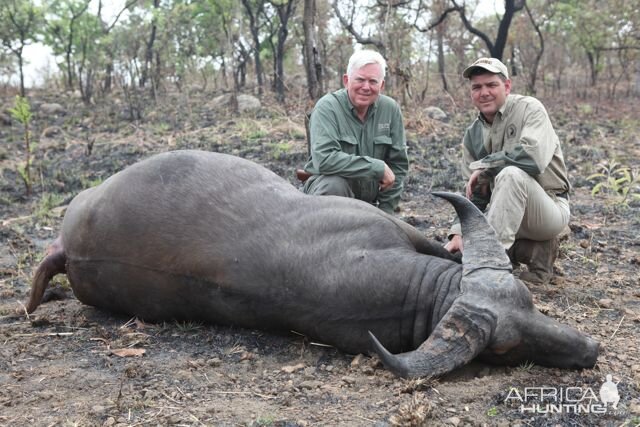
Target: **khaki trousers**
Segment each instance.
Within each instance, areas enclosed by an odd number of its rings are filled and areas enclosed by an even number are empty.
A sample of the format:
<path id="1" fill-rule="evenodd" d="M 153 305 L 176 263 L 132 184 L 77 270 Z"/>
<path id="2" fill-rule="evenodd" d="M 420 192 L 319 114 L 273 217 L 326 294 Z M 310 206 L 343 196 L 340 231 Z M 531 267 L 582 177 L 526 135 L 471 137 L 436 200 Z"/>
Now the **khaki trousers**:
<path id="1" fill-rule="evenodd" d="M 510 166 L 503 169 L 495 178 L 494 186 L 487 214 L 488 221 L 496 231 L 498 238 L 506 249 L 510 248 L 516 239 L 526 239 L 538 241 L 550 240 L 557 236 L 568 225 L 570 217 L 569 203 L 567 199 L 548 194 L 535 179 L 517 167 Z"/>

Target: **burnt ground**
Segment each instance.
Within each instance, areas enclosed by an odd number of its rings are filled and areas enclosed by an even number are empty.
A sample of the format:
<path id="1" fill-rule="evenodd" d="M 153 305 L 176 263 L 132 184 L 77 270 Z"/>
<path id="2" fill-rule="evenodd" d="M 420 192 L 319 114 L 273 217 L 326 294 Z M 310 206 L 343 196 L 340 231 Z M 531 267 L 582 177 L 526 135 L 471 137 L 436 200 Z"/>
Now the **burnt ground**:
<path id="1" fill-rule="evenodd" d="M 438 380 L 405 380 L 394 377 L 369 355 L 349 355 L 296 335 L 278 336 L 259 331 L 193 323 L 150 324 L 83 306 L 73 296 L 64 277 L 55 278 L 51 299 L 29 317 L 12 315 L 26 298 L 33 270 L 58 232 L 65 206 L 81 190 L 95 184 L 137 160 L 163 150 L 193 148 L 230 153 L 259 162 L 297 185 L 292 171 L 305 161 L 306 150 L 302 108 L 264 107 L 257 112 L 233 116 L 211 107 L 204 95 L 176 96 L 156 106 L 147 101 L 142 121 L 132 122 L 125 102 L 114 102 L 84 108 L 78 100 L 59 95 L 32 95 L 32 134 L 38 144 L 34 151 L 34 193 L 27 198 L 17 170 L 24 155 L 21 127 L 16 123 L 0 125 L 1 244 L 0 249 L 0 425 L 250 425 L 254 426 L 369 425 L 627 426 L 640 424 L 640 204 L 620 195 L 627 188 L 630 194 L 640 194 L 639 184 L 609 183 L 594 198 L 590 191 L 601 178 L 588 179 L 602 162 L 616 162 L 640 172 L 638 100 L 611 105 L 602 102 L 545 100 L 561 137 L 573 185 L 571 231 L 562 244 L 555 277 L 551 285 L 530 287 L 539 310 L 600 340 L 602 351 L 595 369 L 573 371 L 526 365 L 508 368 L 474 363 Z M 434 239 L 443 241 L 454 211 L 428 194 L 432 190 L 461 191 L 462 180 L 457 170 L 458 143 L 472 112 L 450 112 L 446 122 L 431 120 L 417 108 L 405 108 L 412 165 L 399 215 Z M 617 385 L 620 403 L 602 414 L 566 409 L 546 414 L 522 410 L 510 390 L 529 391 L 542 387 L 569 390 L 574 399 L 597 395 L 608 373 Z M 46 114 L 43 102 L 60 102 L 65 111 Z M 11 105 L 12 97 L 2 97 L 4 108 Z"/>

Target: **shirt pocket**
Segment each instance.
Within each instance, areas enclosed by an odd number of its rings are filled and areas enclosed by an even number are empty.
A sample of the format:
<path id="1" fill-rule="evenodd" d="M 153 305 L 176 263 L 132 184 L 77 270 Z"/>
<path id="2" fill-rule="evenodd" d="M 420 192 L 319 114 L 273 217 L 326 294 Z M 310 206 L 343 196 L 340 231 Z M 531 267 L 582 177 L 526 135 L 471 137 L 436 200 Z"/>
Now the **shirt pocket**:
<path id="1" fill-rule="evenodd" d="M 374 139 L 374 158 L 381 160 L 385 160 L 388 156 L 389 151 L 392 145 L 392 139 L 387 136 L 376 136 Z"/>
<path id="2" fill-rule="evenodd" d="M 342 151 L 348 154 L 353 154 L 357 155 L 357 149 L 358 143 L 356 139 L 352 136 L 348 135 L 341 135 L 339 138 L 339 142 L 341 146 Z"/>

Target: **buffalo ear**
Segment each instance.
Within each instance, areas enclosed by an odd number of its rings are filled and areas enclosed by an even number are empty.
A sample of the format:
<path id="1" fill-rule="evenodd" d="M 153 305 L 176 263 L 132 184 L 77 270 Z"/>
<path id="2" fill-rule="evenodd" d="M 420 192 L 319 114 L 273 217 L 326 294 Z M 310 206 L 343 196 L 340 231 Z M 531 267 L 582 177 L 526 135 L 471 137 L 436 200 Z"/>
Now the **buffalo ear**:
<path id="1" fill-rule="evenodd" d="M 395 355 L 389 353 L 373 334 L 369 332 L 373 348 L 385 366 L 396 375 L 407 378 L 420 377 L 438 377 L 468 363 L 482 351 L 489 343 L 496 324 L 496 316 L 491 312 L 458 300 L 454 304 L 441 320 L 427 340 L 416 350 Z"/>

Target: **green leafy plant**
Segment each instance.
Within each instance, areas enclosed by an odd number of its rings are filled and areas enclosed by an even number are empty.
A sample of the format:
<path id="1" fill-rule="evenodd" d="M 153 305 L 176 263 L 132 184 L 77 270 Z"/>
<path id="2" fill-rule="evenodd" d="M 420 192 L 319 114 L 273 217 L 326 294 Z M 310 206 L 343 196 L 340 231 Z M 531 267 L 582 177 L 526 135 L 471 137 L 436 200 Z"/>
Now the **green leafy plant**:
<path id="1" fill-rule="evenodd" d="M 535 366 L 535 364 L 531 361 L 525 361 L 519 365 L 517 369 L 522 372 L 527 372 L 534 368 Z"/>
<path id="2" fill-rule="evenodd" d="M 271 144 L 272 149 L 271 156 L 274 159 L 278 160 L 283 158 L 291 151 L 291 147 L 288 143 L 284 142 L 286 143 L 281 143 Z"/>
<path id="3" fill-rule="evenodd" d="M 598 165 L 598 172 L 589 176 L 587 179 L 593 181 L 598 181 L 593 187 L 591 192 L 592 196 L 605 193 L 613 197 L 613 204 L 621 206 L 627 206 L 631 200 L 640 200 L 640 171 L 635 171 L 619 163 L 616 160 L 612 159 Z"/>
<path id="4" fill-rule="evenodd" d="M 32 182 L 30 174 L 31 158 L 31 151 L 30 124 L 32 115 L 29 103 L 23 96 L 16 96 L 14 107 L 9 109 L 9 111 L 13 118 L 22 124 L 24 128 L 25 158 L 25 161 L 23 165 L 19 166 L 18 171 L 26 187 L 26 195 L 30 197 L 32 189 Z"/>
<path id="5" fill-rule="evenodd" d="M 258 427 L 264 427 L 271 426 L 275 425 L 275 417 L 274 417 L 270 415 L 264 415 L 266 416 L 262 416 L 258 417 L 252 425 Z"/>
<path id="6" fill-rule="evenodd" d="M 94 187 L 99 185 L 105 180 L 101 177 L 93 178 L 84 177 L 80 177 L 80 180 L 82 188 L 86 189 Z"/>
<path id="7" fill-rule="evenodd" d="M 192 321 L 176 321 L 176 326 L 178 330 L 182 333 L 190 333 L 195 332 L 202 328 L 202 324 L 200 322 Z"/>
<path id="8" fill-rule="evenodd" d="M 41 221 L 47 221 L 54 216 L 53 213 L 53 209 L 59 206 L 65 199 L 65 195 L 56 194 L 50 193 L 44 193 L 39 201 L 34 214 L 37 219 Z"/>
<path id="9" fill-rule="evenodd" d="M 487 416 L 492 417 L 497 416 L 498 414 L 498 409 L 495 407 L 491 407 L 491 408 L 487 410 Z"/>

